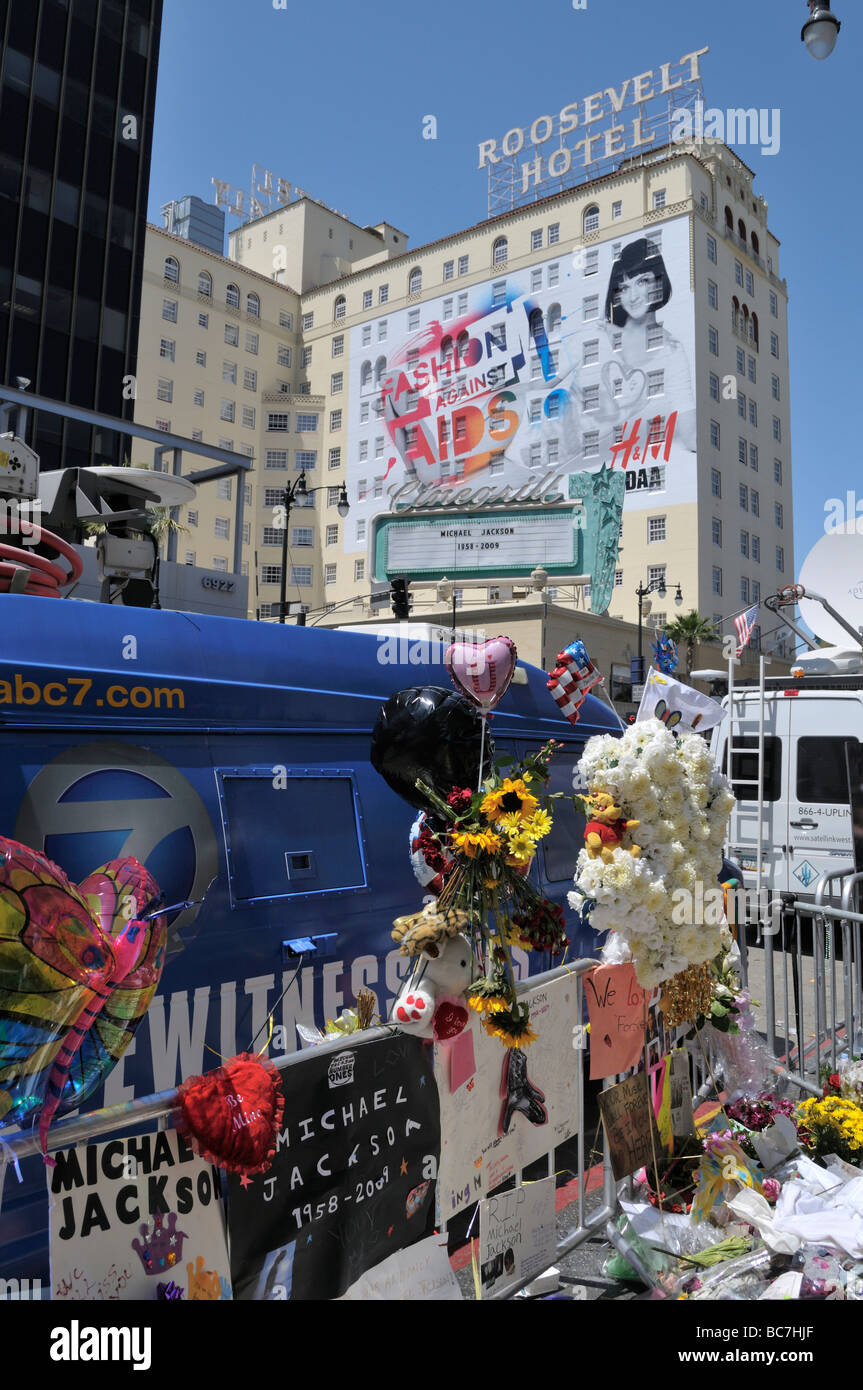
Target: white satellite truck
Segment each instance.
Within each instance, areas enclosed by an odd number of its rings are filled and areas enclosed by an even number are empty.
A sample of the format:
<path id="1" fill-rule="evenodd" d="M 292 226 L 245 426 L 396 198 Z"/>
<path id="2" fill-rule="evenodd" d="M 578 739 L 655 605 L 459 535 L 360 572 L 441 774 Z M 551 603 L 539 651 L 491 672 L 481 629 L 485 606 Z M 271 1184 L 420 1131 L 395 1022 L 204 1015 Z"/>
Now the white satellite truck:
<path id="1" fill-rule="evenodd" d="M 789 676 L 765 678 L 762 661 L 760 680 L 735 684 L 730 663 L 728 692 L 723 701 L 728 716 L 712 731 L 711 746 L 715 764 L 731 777 L 737 801 L 730 818 L 726 854 L 742 868 L 748 891 L 760 887 L 762 896 L 811 899 L 823 874 L 855 867 L 846 749 L 863 743 L 863 537 L 831 536 L 824 540 L 855 542 L 840 555 L 830 550 L 831 574 L 810 564 L 825 541 L 818 542 L 800 574 L 812 568 L 830 597 L 802 583 L 787 587 L 763 602 L 811 648 L 796 658 Z M 799 604 L 804 620 L 822 640 L 837 644 L 820 648 L 786 611 Z M 824 900 L 839 900 L 829 887 Z"/>

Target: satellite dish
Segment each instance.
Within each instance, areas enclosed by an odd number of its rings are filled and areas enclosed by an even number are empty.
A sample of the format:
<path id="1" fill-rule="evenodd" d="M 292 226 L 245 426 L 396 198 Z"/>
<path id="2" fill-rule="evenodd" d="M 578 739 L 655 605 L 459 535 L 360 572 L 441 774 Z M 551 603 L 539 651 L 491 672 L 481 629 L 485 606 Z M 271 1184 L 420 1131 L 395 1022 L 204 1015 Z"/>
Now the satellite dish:
<path id="1" fill-rule="evenodd" d="M 143 495 L 141 500 L 150 505 L 172 507 L 182 505 L 193 500 L 196 494 L 196 485 L 179 476 L 132 467 L 106 466 L 93 466 L 80 470 L 99 480 L 99 492 L 108 498 L 112 493 L 129 494 L 140 491 Z"/>
<path id="2" fill-rule="evenodd" d="M 863 536 L 853 531 L 845 532 L 840 530 L 823 536 L 810 551 L 799 572 L 799 582 L 805 588 L 823 596 L 856 631 L 863 627 Z M 802 618 L 816 635 L 829 644 L 847 648 L 850 635 L 816 602 L 803 598 L 799 604 Z"/>

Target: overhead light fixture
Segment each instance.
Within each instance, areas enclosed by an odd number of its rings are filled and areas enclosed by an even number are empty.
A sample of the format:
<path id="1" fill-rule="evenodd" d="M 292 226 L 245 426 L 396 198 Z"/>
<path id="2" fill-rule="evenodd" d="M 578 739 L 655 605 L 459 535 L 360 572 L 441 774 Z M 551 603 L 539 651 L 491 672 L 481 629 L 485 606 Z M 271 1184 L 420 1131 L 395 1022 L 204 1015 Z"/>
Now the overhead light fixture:
<path id="1" fill-rule="evenodd" d="M 821 3 L 821 0 L 808 0 L 810 17 L 804 25 L 801 32 L 801 39 L 805 44 L 810 55 L 817 60 L 824 60 L 832 53 L 842 23 L 832 13 L 826 4 Z"/>

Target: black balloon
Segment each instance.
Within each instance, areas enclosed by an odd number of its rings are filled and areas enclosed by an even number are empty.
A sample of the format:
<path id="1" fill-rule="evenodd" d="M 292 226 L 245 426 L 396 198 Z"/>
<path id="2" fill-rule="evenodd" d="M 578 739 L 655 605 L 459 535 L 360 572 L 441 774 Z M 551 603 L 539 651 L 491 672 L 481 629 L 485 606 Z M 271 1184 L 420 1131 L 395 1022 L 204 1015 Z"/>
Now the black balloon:
<path id="1" fill-rule="evenodd" d="M 476 789 L 479 781 L 481 734 L 481 714 L 467 699 L 448 688 L 426 686 L 405 689 L 393 694 L 381 709 L 372 734 L 370 759 L 373 766 L 384 778 L 390 787 L 413 807 L 435 814 L 435 809 L 415 785 L 420 778 L 444 799 L 454 787 Z M 487 728 L 483 755 L 484 777 L 492 770 L 493 747 Z"/>

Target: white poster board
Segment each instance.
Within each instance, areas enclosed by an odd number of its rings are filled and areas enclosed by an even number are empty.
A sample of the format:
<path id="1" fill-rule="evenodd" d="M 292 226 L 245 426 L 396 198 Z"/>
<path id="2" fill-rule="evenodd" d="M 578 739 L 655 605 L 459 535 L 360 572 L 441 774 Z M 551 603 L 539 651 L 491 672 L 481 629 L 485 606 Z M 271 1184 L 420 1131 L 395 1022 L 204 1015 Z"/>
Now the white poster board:
<path id="1" fill-rule="evenodd" d="M 555 1213 L 555 1178 L 551 1177 L 541 1181 L 522 1185 L 511 1190 L 488 1198 L 480 1203 L 480 1242 L 479 1265 L 482 1296 L 500 1293 L 540 1274 L 554 1263 L 556 1244 Z"/>
<path id="2" fill-rule="evenodd" d="M 341 1301 L 461 1301 L 462 1294 L 448 1257 L 446 1238 L 436 1234 L 409 1247 L 396 1252 L 371 1270 L 366 1271 L 342 1296 Z"/>

